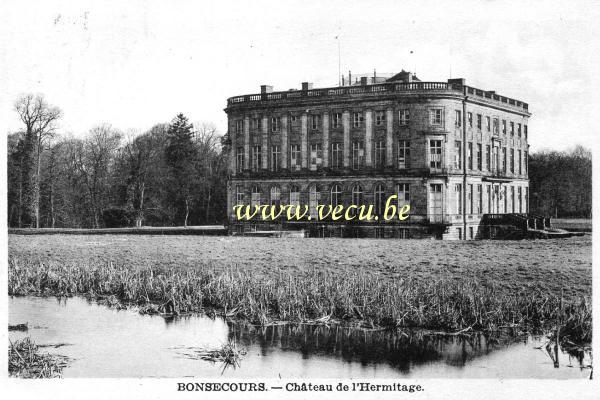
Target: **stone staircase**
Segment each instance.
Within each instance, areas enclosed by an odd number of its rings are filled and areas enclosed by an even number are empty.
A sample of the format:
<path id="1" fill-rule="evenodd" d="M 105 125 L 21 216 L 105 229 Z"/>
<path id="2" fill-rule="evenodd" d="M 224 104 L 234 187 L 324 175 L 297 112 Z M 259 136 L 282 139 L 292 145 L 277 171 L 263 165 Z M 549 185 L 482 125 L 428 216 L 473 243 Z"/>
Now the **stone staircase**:
<path id="1" fill-rule="evenodd" d="M 488 228 L 484 230 L 484 237 L 490 239 L 503 239 L 508 240 L 512 239 L 516 240 L 523 239 L 539 239 L 562 238 L 574 236 L 580 236 L 584 233 L 574 232 L 570 232 L 565 230 L 552 227 L 551 218 L 533 214 L 510 213 L 506 214 L 485 214 L 482 220 L 482 224 Z"/>

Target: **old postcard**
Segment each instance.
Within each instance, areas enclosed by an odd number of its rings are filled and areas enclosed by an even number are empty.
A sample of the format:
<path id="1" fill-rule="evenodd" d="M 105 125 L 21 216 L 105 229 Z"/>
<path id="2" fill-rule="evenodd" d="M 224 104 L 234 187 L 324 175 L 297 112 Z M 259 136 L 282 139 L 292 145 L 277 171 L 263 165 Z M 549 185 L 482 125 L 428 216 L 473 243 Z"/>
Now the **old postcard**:
<path id="1" fill-rule="evenodd" d="M 598 4 L 590 1 L 340 1 L 174 2 L 156 0 L 119 2 L 3 1 L 0 6 L 0 117 L 3 133 L 2 258 L 5 376 L 2 381 L 11 398 L 327 398 L 467 398 L 590 399 L 600 389 L 594 380 L 592 238 L 592 154 L 597 150 L 598 66 Z"/>

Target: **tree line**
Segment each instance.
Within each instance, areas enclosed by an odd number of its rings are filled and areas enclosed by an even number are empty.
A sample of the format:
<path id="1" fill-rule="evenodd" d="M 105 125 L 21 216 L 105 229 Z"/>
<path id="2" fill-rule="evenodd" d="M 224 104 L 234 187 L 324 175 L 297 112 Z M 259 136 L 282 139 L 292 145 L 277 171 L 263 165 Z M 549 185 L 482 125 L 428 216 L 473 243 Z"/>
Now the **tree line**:
<path id="1" fill-rule="evenodd" d="M 191 124 L 183 114 L 179 114 L 169 123 L 158 123 L 149 130 L 140 134 L 124 133 L 108 124 L 99 124 L 80 137 L 58 134 L 58 123 L 62 116 L 60 109 L 47 103 L 42 95 L 24 95 L 15 102 L 15 110 L 23 124 L 23 129 L 8 135 L 8 226 L 13 227 L 57 227 L 93 228 L 126 226 L 181 226 L 224 223 L 225 217 L 227 166 L 226 157 L 221 147 L 221 137 L 214 126 L 209 123 Z"/>

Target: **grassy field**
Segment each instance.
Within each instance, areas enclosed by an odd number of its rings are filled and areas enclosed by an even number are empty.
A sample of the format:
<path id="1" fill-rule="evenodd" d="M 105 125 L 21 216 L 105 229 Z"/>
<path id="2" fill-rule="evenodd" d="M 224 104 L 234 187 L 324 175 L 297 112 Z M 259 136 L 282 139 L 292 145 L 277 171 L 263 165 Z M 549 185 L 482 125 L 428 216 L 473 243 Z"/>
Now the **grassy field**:
<path id="1" fill-rule="evenodd" d="M 449 330 L 469 328 L 489 329 L 504 325 L 539 325 L 558 320 L 567 321 L 576 329 L 591 330 L 591 309 L 592 261 L 590 236 L 566 239 L 523 241 L 486 241 L 456 242 L 421 240 L 286 239 L 271 238 L 103 235 L 9 235 L 9 291 L 14 294 L 45 293 L 112 295 L 121 300 L 140 304 L 171 301 L 181 311 L 196 311 L 208 308 L 261 323 L 277 320 L 360 320 L 372 325 L 407 325 Z"/>

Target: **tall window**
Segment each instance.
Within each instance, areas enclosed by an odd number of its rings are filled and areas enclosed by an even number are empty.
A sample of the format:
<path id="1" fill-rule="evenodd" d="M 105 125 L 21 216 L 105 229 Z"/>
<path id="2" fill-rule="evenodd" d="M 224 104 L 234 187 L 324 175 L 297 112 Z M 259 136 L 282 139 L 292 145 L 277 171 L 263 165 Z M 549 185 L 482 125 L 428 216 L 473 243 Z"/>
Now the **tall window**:
<path id="1" fill-rule="evenodd" d="M 400 110 L 400 125 L 405 126 L 409 125 L 410 121 L 410 113 L 409 109 L 404 109 Z"/>
<path id="2" fill-rule="evenodd" d="M 503 147 L 502 150 L 502 171 L 505 172 L 507 171 L 507 151 L 506 147 Z"/>
<path id="3" fill-rule="evenodd" d="M 518 174 L 521 175 L 522 173 L 522 151 L 520 150 L 518 150 Z"/>
<path id="4" fill-rule="evenodd" d="M 499 160 L 498 147 L 494 146 L 492 150 L 492 171 L 494 172 L 498 172 L 499 166 Z"/>
<path id="5" fill-rule="evenodd" d="M 332 143 L 331 146 L 331 167 L 334 168 L 340 168 L 343 164 L 343 153 L 342 144 L 340 143 Z"/>
<path id="6" fill-rule="evenodd" d="M 519 211 L 517 212 L 521 213 L 523 212 L 522 205 L 522 189 L 519 185 L 518 190 L 518 203 Z"/>
<path id="7" fill-rule="evenodd" d="M 318 216 L 318 212 L 317 207 L 320 203 L 320 193 L 317 186 L 312 184 L 309 188 L 309 211 L 311 218 L 317 218 Z"/>
<path id="8" fill-rule="evenodd" d="M 473 186 L 472 184 L 468 184 L 467 196 L 468 212 L 469 214 L 473 214 Z"/>
<path id="9" fill-rule="evenodd" d="M 384 111 L 377 111 L 375 115 L 375 122 L 377 126 L 380 126 L 385 124 L 386 120 L 386 112 Z"/>
<path id="10" fill-rule="evenodd" d="M 301 166 L 301 162 L 300 159 L 301 155 L 300 149 L 300 145 L 296 144 L 292 144 L 290 147 L 290 168 L 293 172 L 294 171 L 300 170 Z"/>
<path id="11" fill-rule="evenodd" d="M 487 213 L 493 213 L 492 208 L 492 198 L 491 185 L 486 185 L 487 204 Z"/>
<path id="12" fill-rule="evenodd" d="M 506 135 L 507 131 L 507 127 L 506 120 L 502 120 L 502 131 L 503 135 Z"/>
<path id="13" fill-rule="evenodd" d="M 514 148 L 511 148 L 510 151 L 510 172 L 513 173 L 514 173 L 515 169 L 515 155 Z"/>
<path id="14" fill-rule="evenodd" d="M 385 188 L 383 184 L 377 184 L 374 189 L 375 211 L 376 215 L 382 215 L 384 211 L 386 199 L 385 196 Z"/>
<path id="15" fill-rule="evenodd" d="M 462 142 L 460 141 L 455 141 L 455 160 L 454 165 L 455 169 L 462 169 Z"/>
<path id="16" fill-rule="evenodd" d="M 340 186 L 336 184 L 332 186 L 331 191 L 331 203 L 332 207 L 335 207 L 339 205 L 342 205 L 342 191 Z"/>
<path id="17" fill-rule="evenodd" d="M 280 118 L 278 117 L 272 117 L 271 120 L 271 130 L 272 132 L 276 132 L 279 130 Z"/>
<path id="18" fill-rule="evenodd" d="M 243 186 L 239 185 L 237 185 L 236 188 L 236 205 L 243 205 L 244 203 L 244 190 Z"/>
<path id="19" fill-rule="evenodd" d="M 476 214 L 480 214 L 484 211 L 482 210 L 483 204 L 483 197 L 482 186 L 483 185 L 479 184 L 477 186 L 477 197 L 476 210 Z"/>
<path id="20" fill-rule="evenodd" d="M 491 147 L 490 145 L 486 145 L 486 170 L 489 171 L 491 170 Z"/>
<path id="21" fill-rule="evenodd" d="M 260 205 L 261 198 L 260 187 L 256 185 L 252 187 L 251 192 L 251 204 L 252 208 L 253 208 Z"/>
<path id="22" fill-rule="evenodd" d="M 468 143 L 467 156 L 467 165 L 469 170 L 472 170 L 473 168 L 473 143 L 471 142 Z"/>
<path id="23" fill-rule="evenodd" d="M 434 109 L 430 109 L 429 112 L 429 119 L 430 125 L 442 125 L 442 110 L 441 108 L 438 108 Z"/>
<path id="24" fill-rule="evenodd" d="M 430 155 L 429 159 L 430 163 L 430 168 L 435 169 L 441 169 L 442 161 L 442 140 L 429 140 L 430 148 Z"/>
<path id="25" fill-rule="evenodd" d="M 528 135 L 528 129 L 527 125 L 524 125 L 524 137 L 527 141 Z"/>
<path id="26" fill-rule="evenodd" d="M 270 205 L 278 207 L 280 205 L 281 201 L 281 192 L 279 187 L 275 186 L 272 186 L 270 192 Z"/>
<path id="27" fill-rule="evenodd" d="M 236 171 L 238 172 L 242 172 L 244 168 L 244 147 L 237 147 L 236 156 Z"/>
<path id="28" fill-rule="evenodd" d="M 334 113 L 332 116 L 332 128 L 336 129 L 341 127 L 342 119 L 342 114 L 340 113 Z"/>
<path id="29" fill-rule="evenodd" d="M 243 120 L 236 120 L 235 123 L 235 130 L 237 134 L 241 134 L 243 131 Z"/>
<path id="30" fill-rule="evenodd" d="M 527 213 L 528 211 L 528 203 L 529 191 L 527 186 L 525 189 L 524 199 L 523 212 Z"/>
<path id="31" fill-rule="evenodd" d="M 477 143 L 476 161 L 477 163 L 477 170 L 481 171 L 482 169 L 482 145 L 481 143 Z"/>
<path id="32" fill-rule="evenodd" d="M 271 157 L 270 170 L 275 172 L 279 170 L 280 166 L 280 158 L 281 154 L 279 145 L 273 145 L 271 148 Z"/>
<path id="33" fill-rule="evenodd" d="M 362 123 L 364 119 L 362 112 L 354 112 L 353 115 L 353 127 L 357 128 L 361 127 Z"/>
<path id="34" fill-rule="evenodd" d="M 515 187 L 513 186 L 511 186 L 511 201 L 512 213 L 515 213 L 516 206 L 515 199 Z"/>
<path id="35" fill-rule="evenodd" d="M 473 116 L 472 112 L 468 112 L 467 114 L 468 126 L 470 128 L 474 127 L 473 126 Z"/>
<path id="36" fill-rule="evenodd" d="M 261 146 L 254 146 L 252 147 L 251 160 L 251 165 L 252 171 L 256 172 L 257 171 L 261 168 L 262 163 L 261 152 Z"/>
<path id="37" fill-rule="evenodd" d="M 518 137 L 521 137 L 522 131 L 521 132 L 522 125 L 523 124 L 519 123 L 518 123 L 517 127 L 518 125 L 517 131 Z"/>
<path id="38" fill-rule="evenodd" d="M 322 149 L 321 144 L 315 143 L 314 143 L 310 145 L 310 170 L 314 171 L 318 168 L 322 166 Z"/>
<path id="39" fill-rule="evenodd" d="M 410 167 L 410 142 L 405 140 L 398 140 L 398 169 L 405 169 Z"/>
<path id="40" fill-rule="evenodd" d="M 352 166 L 354 170 L 359 169 L 363 167 L 364 163 L 364 145 L 362 141 L 354 141 L 352 144 Z"/>
<path id="41" fill-rule="evenodd" d="M 321 115 L 315 114 L 311 114 L 310 117 L 310 125 L 312 130 L 318 130 L 320 125 L 321 119 Z"/>
<path id="42" fill-rule="evenodd" d="M 528 172 L 528 152 L 526 151 L 524 151 L 524 169 L 526 175 Z"/>
<path id="43" fill-rule="evenodd" d="M 515 130 L 514 122 L 511 121 L 510 124 L 510 132 L 511 136 L 514 136 Z"/>
<path id="44" fill-rule="evenodd" d="M 486 130 L 489 132 L 491 129 L 491 120 L 489 116 L 486 116 Z"/>
<path id="45" fill-rule="evenodd" d="M 455 126 L 457 127 L 461 127 L 462 123 L 462 114 L 460 110 L 455 110 Z"/>
<path id="46" fill-rule="evenodd" d="M 251 121 L 251 128 L 254 130 L 260 130 L 261 128 L 261 118 L 259 117 L 255 118 L 252 118 Z"/>
<path id="47" fill-rule="evenodd" d="M 508 211 L 507 203 L 508 201 L 508 191 L 507 186 L 504 186 L 503 189 L 503 196 L 504 202 L 503 200 L 504 206 L 504 212 L 507 213 Z"/>
<path id="48" fill-rule="evenodd" d="M 482 116 L 481 114 L 477 114 L 477 129 L 481 130 L 482 128 Z"/>
<path id="49" fill-rule="evenodd" d="M 300 190 L 298 186 L 294 185 L 293 184 L 290 188 L 290 201 L 289 205 L 294 206 L 299 206 L 300 204 Z"/>
<path id="50" fill-rule="evenodd" d="M 410 185 L 407 183 L 399 183 L 397 185 L 398 207 L 399 208 L 403 207 L 405 205 L 409 205 L 410 203 Z"/>
<path id="51" fill-rule="evenodd" d="M 352 189 L 352 204 L 358 206 L 362 205 L 362 198 L 363 194 L 362 187 L 358 184 L 356 184 Z"/>
<path id="52" fill-rule="evenodd" d="M 456 208 L 456 213 L 460 215 L 461 214 L 463 213 L 462 202 L 462 184 L 456 184 L 455 187 Z"/>
<path id="53" fill-rule="evenodd" d="M 499 122 L 498 118 L 494 118 L 493 121 L 493 134 L 497 136 L 498 134 L 499 136 Z"/>
<path id="54" fill-rule="evenodd" d="M 384 140 L 380 140 L 375 143 L 375 166 L 378 167 L 383 167 L 385 164 L 386 144 Z"/>

